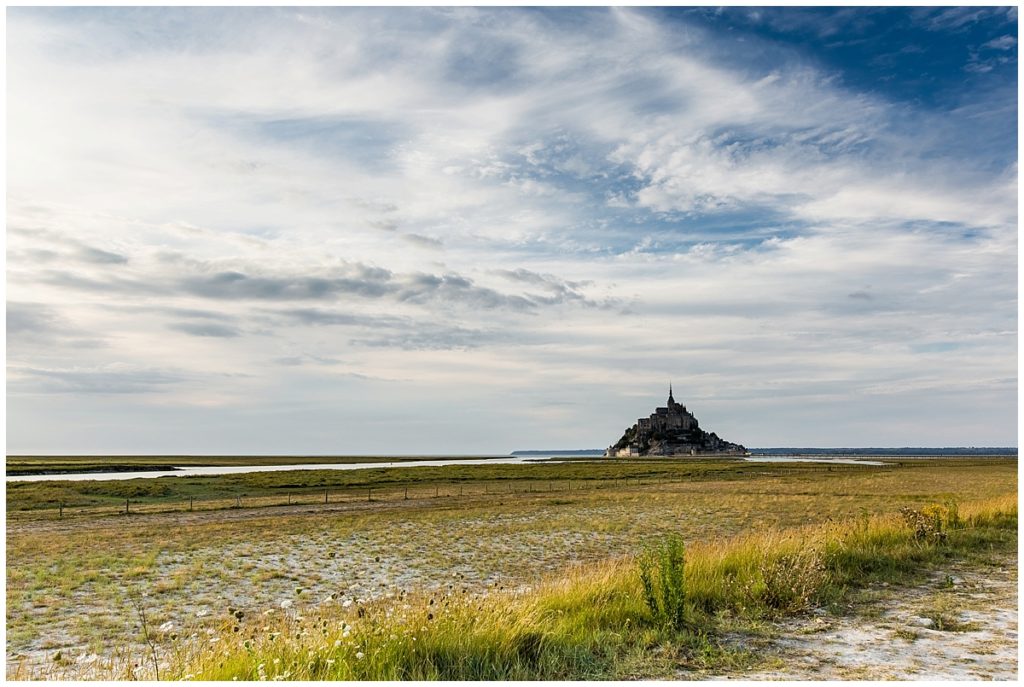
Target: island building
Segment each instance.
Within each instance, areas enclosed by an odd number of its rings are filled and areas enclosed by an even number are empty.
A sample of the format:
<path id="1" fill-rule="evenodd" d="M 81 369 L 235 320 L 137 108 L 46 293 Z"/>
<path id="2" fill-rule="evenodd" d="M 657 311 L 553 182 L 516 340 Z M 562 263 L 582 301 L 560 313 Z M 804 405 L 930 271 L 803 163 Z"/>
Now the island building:
<path id="1" fill-rule="evenodd" d="M 605 451 L 605 456 L 612 457 L 647 456 L 712 455 L 742 456 L 748 453 L 742 445 L 731 443 L 701 429 L 695 416 L 673 398 L 671 383 L 666 407 L 658 407 L 648 418 L 640 418 L 632 427 L 628 428 L 620 439 Z"/>

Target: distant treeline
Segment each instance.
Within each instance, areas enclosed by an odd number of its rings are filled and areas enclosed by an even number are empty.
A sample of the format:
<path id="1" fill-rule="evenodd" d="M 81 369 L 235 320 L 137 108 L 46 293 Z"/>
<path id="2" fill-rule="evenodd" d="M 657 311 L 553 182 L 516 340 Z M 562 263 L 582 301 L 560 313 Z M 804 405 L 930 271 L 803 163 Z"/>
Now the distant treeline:
<path id="1" fill-rule="evenodd" d="M 1017 455 L 1019 450 L 1015 447 L 910 447 L 888 448 L 871 447 L 855 448 L 808 448 L 785 447 L 781 448 L 752 448 L 748 450 L 754 455 L 824 455 L 909 456 L 967 456 L 990 455 Z"/>

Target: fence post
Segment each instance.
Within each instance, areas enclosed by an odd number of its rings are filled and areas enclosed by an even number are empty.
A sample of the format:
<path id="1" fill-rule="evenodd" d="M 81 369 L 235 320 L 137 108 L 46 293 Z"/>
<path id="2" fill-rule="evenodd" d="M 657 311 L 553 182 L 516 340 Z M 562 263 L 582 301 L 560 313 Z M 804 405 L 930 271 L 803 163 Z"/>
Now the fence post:
<path id="1" fill-rule="evenodd" d="M 59 519 L 62 519 L 63 515 L 63 504 L 61 501 L 59 504 Z"/>
<path id="2" fill-rule="evenodd" d="M 126 515 L 130 513 L 130 509 L 129 500 L 130 499 L 126 498 L 126 509 L 125 511 Z"/>
<path id="3" fill-rule="evenodd" d="M 325 489 L 325 497 L 324 495 L 325 500 L 324 503 L 327 504 L 328 502 L 328 489 Z"/>
<path id="4" fill-rule="evenodd" d="M 461 498 L 463 495 L 463 486 L 461 483 L 459 486 L 459 497 Z"/>
<path id="5" fill-rule="evenodd" d="M 236 495 L 236 507 L 241 507 L 241 504 L 240 495 Z"/>
<path id="6" fill-rule="evenodd" d="M 189 511 L 192 512 L 193 510 L 193 497 L 190 497 L 189 502 Z"/>
<path id="7" fill-rule="evenodd" d="M 439 497 L 438 496 L 438 487 L 439 486 L 435 485 L 435 498 Z"/>
<path id="8" fill-rule="evenodd" d="M 289 492 L 288 497 L 288 505 L 291 505 L 292 501 L 292 496 Z"/>
<path id="9" fill-rule="evenodd" d="M 404 500 L 408 500 L 408 487 L 407 485 L 404 489 Z"/>

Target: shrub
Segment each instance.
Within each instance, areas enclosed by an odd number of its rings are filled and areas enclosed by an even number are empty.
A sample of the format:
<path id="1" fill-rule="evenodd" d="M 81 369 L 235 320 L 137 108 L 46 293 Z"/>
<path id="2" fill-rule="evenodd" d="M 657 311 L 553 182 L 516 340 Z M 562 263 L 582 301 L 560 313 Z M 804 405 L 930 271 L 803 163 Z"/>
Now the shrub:
<path id="1" fill-rule="evenodd" d="M 661 625 L 678 631 L 686 628 L 687 616 L 685 600 L 684 545 L 682 539 L 677 535 L 669 535 L 655 545 L 648 545 L 639 557 L 638 561 L 641 583 L 645 601 L 655 621 Z"/>
<path id="2" fill-rule="evenodd" d="M 792 613 L 804 611 L 812 607 L 816 597 L 823 587 L 826 580 L 826 567 L 820 555 L 812 550 L 805 552 L 782 555 L 763 564 L 761 570 L 764 582 L 764 588 L 761 595 L 761 600 L 771 610 Z"/>
<path id="3" fill-rule="evenodd" d="M 914 531 L 914 538 L 919 541 L 927 541 L 939 543 L 944 542 L 947 538 L 949 530 L 958 529 L 964 527 L 964 520 L 960 517 L 958 504 L 953 500 L 948 500 L 945 505 L 934 504 L 924 507 L 920 511 L 906 507 L 900 509 L 900 514 L 905 523 Z"/>

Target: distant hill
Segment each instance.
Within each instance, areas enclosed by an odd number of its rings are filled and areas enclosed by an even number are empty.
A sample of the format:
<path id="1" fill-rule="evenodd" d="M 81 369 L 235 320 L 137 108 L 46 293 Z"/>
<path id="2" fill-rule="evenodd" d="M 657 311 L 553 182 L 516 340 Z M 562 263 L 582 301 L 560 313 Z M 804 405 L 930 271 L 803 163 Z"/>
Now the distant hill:
<path id="1" fill-rule="evenodd" d="M 592 455 L 601 456 L 605 453 L 603 449 L 574 449 L 570 450 L 517 450 L 512 452 L 511 455 L 518 456 L 543 455 L 546 456 L 550 455 L 567 456 L 588 456 Z"/>
<path id="2" fill-rule="evenodd" d="M 989 455 L 1017 455 L 1019 450 L 1015 447 L 911 447 L 887 448 L 875 447 L 845 448 L 781 447 L 783 448 L 752 448 L 748 450 L 754 455 L 860 455 L 909 456 L 966 456 Z"/>

